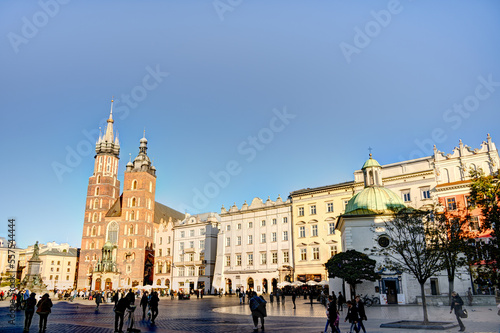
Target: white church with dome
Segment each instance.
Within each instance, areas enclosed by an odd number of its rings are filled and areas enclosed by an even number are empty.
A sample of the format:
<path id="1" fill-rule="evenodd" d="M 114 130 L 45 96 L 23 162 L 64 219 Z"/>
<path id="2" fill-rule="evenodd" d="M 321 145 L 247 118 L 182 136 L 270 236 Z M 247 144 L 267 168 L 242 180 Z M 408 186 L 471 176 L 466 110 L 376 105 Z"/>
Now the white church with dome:
<path id="1" fill-rule="evenodd" d="M 417 280 L 407 273 L 391 271 L 383 269 L 383 258 L 372 254 L 371 249 L 379 247 L 385 247 L 389 245 L 390 240 L 385 231 L 385 222 L 390 220 L 394 210 L 405 208 L 405 204 L 401 197 L 391 190 L 383 186 L 382 177 L 382 167 L 370 154 L 370 158 L 364 163 L 362 169 L 364 180 L 364 188 L 350 199 L 343 214 L 338 219 L 336 228 L 341 234 L 342 251 L 353 250 L 365 253 L 377 261 L 377 266 L 380 270 L 381 279 L 375 282 L 365 281 L 361 284 L 356 285 L 356 293 L 379 296 L 382 304 L 402 304 L 417 303 L 417 296 L 421 296 L 420 286 Z M 455 278 L 455 289 L 460 294 L 464 295 L 471 284 L 467 268 L 462 268 L 457 271 L 460 278 Z M 443 287 L 448 285 L 446 273 L 443 273 L 431 278 L 426 283 L 428 291 L 434 287 L 439 286 Z M 342 290 L 342 281 L 338 279 L 330 279 L 330 290 Z M 344 286 L 347 300 L 351 298 L 349 285 Z"/>

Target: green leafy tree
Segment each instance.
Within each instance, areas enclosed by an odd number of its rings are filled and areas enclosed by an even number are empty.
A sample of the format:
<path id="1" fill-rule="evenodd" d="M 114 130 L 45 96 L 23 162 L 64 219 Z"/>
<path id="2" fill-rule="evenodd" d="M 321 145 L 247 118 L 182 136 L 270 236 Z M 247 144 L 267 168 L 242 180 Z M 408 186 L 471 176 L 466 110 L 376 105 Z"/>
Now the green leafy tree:
<path id="1" fill-rule="evenodd" d="M 375 272 L 376 261 L 372 259 L 366 254 L 353 250 L 350 250 L 338 253 L 329 259 L 325 266 L 327 268 L 330 278 L 335 278 L 333 277 L 341 278 L 350 285 L 352 291 L 351 295 L 356 295 L 355 290 L 356 284 L 359 284 L 366 280 L 371 281 L 375 281 L 380 278 L 379 274 Z"/>
<path id="2" fill-rule="evenodd" d="M 473 251 L 469 252 L 469 258 L 472 264 L 478 265 L 478 275 L 484 280 L 489 280 L 493 285 L 500 286 L 499 279 L 500 241 L 500 208 L 499 204 L 500 194 L 500 176 L 498 172 L 494 174 L 486 176 L 482 170 L 471 170 L 470 200 L 472 205 L 481 208 L 482 218 L 480 228 L 481 232 L 491 231 L 491 238 L 486 242 L 479 242 L 471 241 L 470 247 Z"/>
<path id="3" fill-rule="evenodd" d="M 449 303 L 451 301 L 451 294 L 454 289 L 454 281 L 457 273 L 457 269 L 468 265 L 468 259 L 466 255 L 468 241 L 470 240 L 471 234 L 468 230 L 467 212 L 462 209 L 452 214 L 448 213 L 434 213 L 435 219 L 434 224 L 434 228 L 428 228 L 427 233 L 432 235 L 426 237 L 437 240 L 437 249 L 442 260 L 442 268 L 447 271 Z"/>
<path id="4" fill-rule="evenodd" d="M 424 324 L 429 322 L 428 318 L 426 300 L 424 290 L 424 285 L 427 280 L 441 270 L 443 264 L 439 247 L 440 240 L 435 231 L 435 221 L 433 211 L 422 211 L 410 209 L 403 209 L 396 212 L 390 220 L 385 222 L 385 231 L 392 241 L 387 247 L 374 249 L 374 252 L 385 257 L 384 263 L 387 269 L 406 272 L 414 277 L 420 285 L 422 301 Z"/>

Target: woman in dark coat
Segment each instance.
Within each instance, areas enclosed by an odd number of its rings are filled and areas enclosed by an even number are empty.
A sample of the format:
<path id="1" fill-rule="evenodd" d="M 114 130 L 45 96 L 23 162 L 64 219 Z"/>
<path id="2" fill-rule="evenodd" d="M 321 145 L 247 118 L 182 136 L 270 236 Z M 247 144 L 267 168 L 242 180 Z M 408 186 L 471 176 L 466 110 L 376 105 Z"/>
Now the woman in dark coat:
<path id="1" fill-rule="evenodd" d="M 465 331 L 465 327 L 461 320 L 460 315 L 462 312 L 462 307 L 464 303 L 461 297 L 454 291 L 453 290 L 452 295 L 451 305 L 450 314 L 454 310 L 460 329 L 459 331 Z"/>
<path id="2" fill-rule="evenodd" d="M 40 317 L 39 324 L 39 331 L 42 332 L 46 332 L 46 329 L 48 316 L 51 312 L 51 308 L 53 305 L 48 293 L 45 293 L 40 300 L 37 305 L 37 313 Z"/>
<path id="3" fill-rule="evenodd" d="M 356 333 L 359 333 L 359 329 L 358 325 L 359 319 L 359 314 L 356 307 L 354 306 L 353 305 L 352 301 L 347 301 L 347 303 L 348 311 L 346 316 L 345 321 L 349 321 L 351 324 L 350 332 L 354 331 L 353 330 L 353 328 Z"/>
<path id="4" fill-rule="evenodd" d="M 33 314 L 34 316 L 35 307 L 37 302 L 35 298 L 36 294 L 35 293 L 31 293 L 29 298 L 27 299 L 26 304 L 25 315 L 24 332 L 28 332 L 31 325 Z"/>

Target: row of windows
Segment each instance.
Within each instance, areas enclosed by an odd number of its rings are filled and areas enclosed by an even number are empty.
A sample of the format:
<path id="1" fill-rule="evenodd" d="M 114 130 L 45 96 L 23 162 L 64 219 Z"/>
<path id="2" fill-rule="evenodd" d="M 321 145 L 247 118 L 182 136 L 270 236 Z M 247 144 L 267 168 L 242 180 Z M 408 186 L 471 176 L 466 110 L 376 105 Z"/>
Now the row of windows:
<path id="1" fill-rule="evenodd" d="M 165 256 L 170 256 L 171 254 L 171 248 L 166 248 L 166 251 Z M 161 248 L 159 249 L 158 250 L 158 255 L 159 257 L 163 256 L 163 252 Z"/>
<path id="2" fill-rule="evenodd" d="M 183 262 L 186 261 L 191 262 L 195 261 L 195 255 L 194 253 L 184 254 L 181 253 L 179 256 L 179 261 Z M 202 261 L 206 258 L 204 258 L 204 253 L 200 253 L 198 254 L 198 258 L 201 262 Z"/>
<path id="3" fill-rule="evenodd" d="M 266 243 L 267 241 L 267 235 L 263 232 L 260 236 L 260 243 Z M 289 237 L 288 235 L 288 231 L 283 231 L 281 240 L 284 241 L 288 241 Z M 273 242 L 277 242 L 277 233 L 272 231 L 270 241 Z M 247 238 L 247 244 L 249 245 L 253 244 L 253 235 L 248 235 Z M 236 239 L 236 245 L 242 245 L 242 236 L 237 236 Z M 225 241 L 225 245 L 227 246 L 231 246 L 231 237 L 226 237 Z"/>
<path id="4" fill-rule="evenodd" d="M 49 280 L 53 280 L 57 281 L 59 280 L 59 276 L 57 275 L 55 275 L 55 280 L 53 275 L 50 275 Z M 69 281 L 70 280 L 70 276 L 68 274 L 66 277 L 66 281 Z"/>
<path id="5" fill-rule="evenodd" d="M 55 261 L 51 261 L 51 265 L 55 265 Z M 61 261 L 57 261 L 57 265 L 61 265 Z M 71 262 L 69 260 L 67 264 L 69 266 L 71 266 Z"/>
<path id="6" fill-rule="evenodd" d="M 268 260 L 267 259 L 267 253 L 260 253 L 260 264 L 262 265 L 266 265 Z M 254 264 L 254 254 L 252 253 L 248 253 L 247 256 L 247 265 L 250 266 Z M 271 255 L 271 263 L 273 264 L 277 264 L 278 262 L 278 252 L 272 252 Z M 242 264 L 242 255 L 240 254 L 236 254 L 235 257 L 235 266 L 241 266 Z M 282 256 L 283 263 L 289 263 L 289 252 L 284 250 L 283 254 L 283 258 Z M 225 266 L 230 268 L 231 264 L 231 260 L 232 256 L 230 255 L 226 255 L 225 258 Z"/>
<path id="7" fill-rule="evenodd" d="M 58 266 L 56 269 L 56 272 L 59 272 L 60 270 L 60 269 Z M 52 272 L 54 272 L 54 268 L 52 266 L 50 270 Z M 67 268 L 67 272 L 69 273 L 70 272 L 70 268 Z"/>
<path id="8" fill-rule="evenodd" d="M 430 191 L 430 187 L 423 187 L 425 188 L 420 188 L 420 192 L 421 200 L 431 199 Z M 401 191 L 402 198 L 404 202 L 411 202 L 411 191 L 409 189 Z"/>
<path id="9" fill-rule="evenodd" d="M 272 219 L 271 220 L 271 225 L 275 225 L 277 224 L 277 220 L 278 219 L 274 218 Z M 248 228 L 253 228 L 253 222 L 251 221 L 246 223 Z M 242 225 L 243 224 L 239 223 L 236 226 L 237 231 L 242 229 Z M 282 223 L 288 223 L 288 217 L 283 217 L 282 219 Z M 261 226 L 266 226 L 266 220 L 261 220 L 260 225 Z M 231 230 L 231 226 L 232 225 L 228 224 L 226 226 L 226 231 L 230 231 Z"/>
<path id="10" fill-rule="evenodd" d="M 183 230 L 179 231 L 179 234 L 180 238 L 186 238 L 186 234 L 189 237 L 194 237 L 195 235 L 195 229 L 191 229 L 189 230 Z M 205 228 L 201 228 L 199 229 L 198 230 L 198 234 L 201 235 L 205 235 L 206 233 Z"/>
<path id="11" fill-rule="evenodd" d="M 318 226 L 317 224 L 313 224 L 312 226 L 311 224 L 311 232 L 310 237 L 317 237 L 318 235 Z M 328 234 L 331 235 L 335 234 L 335 222 L 332 222 L 328 224 Z M 299 229 L 299 238 L 303 238 L 306 237 L 306 226 L 300 226 Z"/>
<path id="12" fill-rule="evenodd" d="M 205 248 L 205 240 L 199 240 L 198 244 L 199 250 L 204 250 Z M 188 245 L 187 249 L 188 248 L 195 248 L 195 241 L 190 241 L 187 243 Z M 180 242 L 179 244 L 179 248 L 182 253 L 185 248 L 185 242 Z"/>
<path id="13" fill-rule="evenodd" d="M 117 173 L 118 164 L 118 160 L 116 159 L 111 160 L 111 157 L 108 156 L 106 162 L 106 157 L 104 156 L 100 156 L 96 161 L 96 162 L 98 165 L 98 172 L 101 172 L 103 169 L 103 164 L 106 164 L 106 171 L 109 172 L 111 171 L 111 167 L 113 167 L 113 173 Z M 99 176 L 98 178 L 98 182 L 100 182 Z"/>
<path id="14" fill-rule="evenodd" d="M 165 244 L 170 244 L 171 242 L 171 236 L 167 236 L 167 243 Z M 163 238 L 161 237 L 159 237 L 159 245 L 162 245 L 163 241 Z"/>
<path id="15" fill-rule="evenodd" d="M 186 272 L 185 267 L 180 267 L 182 268 L 178 268 L 178 276 L 182 277 L 186 276 L 195 276 L 196 268 L 194 267 L 189 267 Z M 205 268 L 203 267 L 198 267 L 197 266 L 198 276 L 204 276 L 205 274 Z M 187 275 L 186 274 L 187 272 Z"/>
<path id="16" fill-rule="evenodd" d="M 327 213 L 331 213 L 335 211 L 334 210 L 333 202 L 327 202 L 326 205 L 326 211 Z M 315 205 L 309 205 L 309 214 L 312 215 L 316 215 L 317 213 L 317 206 Z M 298 207 L 298 216 L 304 216 L 305 212 L 305 208 L 303 207 Z"/>

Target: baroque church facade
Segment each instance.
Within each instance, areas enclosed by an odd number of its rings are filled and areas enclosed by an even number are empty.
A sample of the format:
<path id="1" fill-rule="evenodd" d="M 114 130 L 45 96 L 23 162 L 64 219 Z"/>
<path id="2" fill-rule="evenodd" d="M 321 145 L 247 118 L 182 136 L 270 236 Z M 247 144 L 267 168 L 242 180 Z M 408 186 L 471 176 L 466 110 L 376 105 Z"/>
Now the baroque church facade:
<path id="1" fill-rule="evenodd" d="M 155 233 L 161 222 L 183 219 L 183 214 L 155 201 L 156 177 L 156 170 L 147 154 L 147 138 L 140 139 L 139 152 L 135 159 L 127 163 L 123 183 L 123 192 L 120 194 L 120 182 L 117 177 L 118 173 L 120 146 L 118 138 L 113 131 L 113 100 L 105 134 L 100 136 L 96 144 L 96 153 L 93 173 L 89 178 L 87 193 L 77 284 L 77 289 L 98 290 L 137 287 L 153 284 L 154 274 L 154 241 Z"/>

